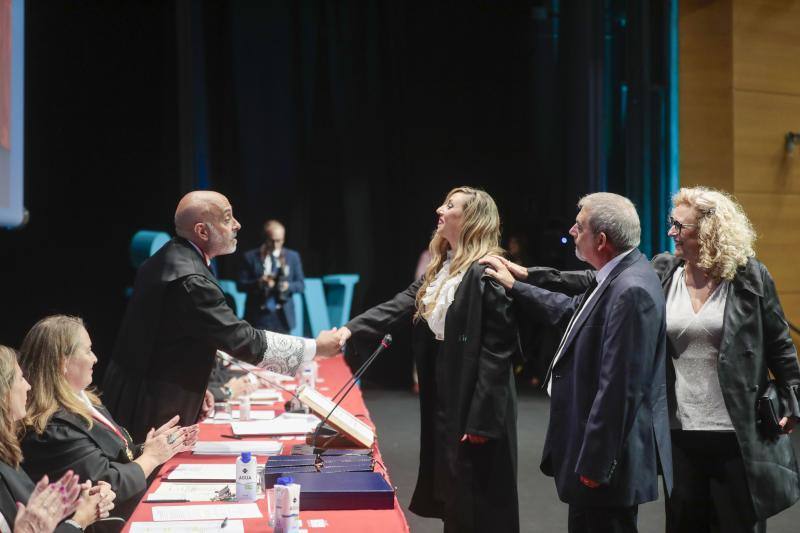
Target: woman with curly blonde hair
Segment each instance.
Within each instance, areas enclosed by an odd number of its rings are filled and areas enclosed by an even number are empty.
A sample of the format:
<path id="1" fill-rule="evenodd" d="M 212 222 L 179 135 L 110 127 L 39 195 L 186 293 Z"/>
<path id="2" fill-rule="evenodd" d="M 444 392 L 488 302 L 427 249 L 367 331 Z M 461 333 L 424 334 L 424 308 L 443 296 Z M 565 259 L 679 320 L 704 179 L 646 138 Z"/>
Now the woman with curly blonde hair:
<path id="1" fill-rule="evenodd" d="M 771 276 L 764 265 L 757 260 L 753 248 L 756 233 L 741 206 L 729 194 L 703 187 L 681 188 L 674 197 L 668 235 L 675 241 L 675 254 L 659 254 L 652 261 L 665 289 L 668 345 L 673 363 L 668 377 L 673 449 L 674 489 L 666 501 L 668 532 L 740 531 L 766 531 L 766 519 L 791 505 L 800 498 L 800 474 L 788 435 L 800 415 L 798 403 L 800 372 L 796 353 Z M 775 377 L 783 403 L 780 435 L 768 435 L 757 428 L 756 398 L 766 389 L 770 370 Z"/>
<path id="2" fill-rule="evenodd" d="M 339 333 L 346 339 L 352 334 L 348 349 L 366 353 L 387 332 L 401 324 L 412 324 L 412 349 L 419 374 L 421 422 L 420 464 L 417 484 L 409 509 L 419 515 L 444 519 L 445 532 L 497 531 L 514 532 L 519 530 L 516 472 L 516 395 L 511 362 L 520 356 L 517 326 L 510 299 L 500 285 L 484 276 L 484 267 L 477 261 L 488 253 L 499 253 L 500 219 L 495 202 L 486 192 L 469 187 L 458 187 L 448 193 L 443 204 L 437 209 L 438 223 L 429 246 L 431 259 L 423 276 L 402 293 L 351 320 Z"/>

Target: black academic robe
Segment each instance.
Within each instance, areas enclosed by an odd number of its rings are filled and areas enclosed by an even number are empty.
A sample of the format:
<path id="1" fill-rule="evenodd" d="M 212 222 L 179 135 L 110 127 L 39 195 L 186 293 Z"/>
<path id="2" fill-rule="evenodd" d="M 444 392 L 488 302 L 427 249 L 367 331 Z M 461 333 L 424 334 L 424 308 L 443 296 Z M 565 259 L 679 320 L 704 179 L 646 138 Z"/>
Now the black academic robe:
<path id="1" fill-rule="evenodd" d="M 10 526 L 13 527 L 17 512 L 16 501 L 26 505 L 35 485 L 31 478 L 22 470 L 11 466 L 3 462 L 0 462 L 0 511 Z M 74 533 L 82 531 L 77 527 L 64 523 L 60 523 L 55 530 L 56 533 Z"/>
<path id="2" fill-rule="evenodd" d="M 217 348 L 245 361 L 258 364 L 267 348 L 266 335 L 237 318 L 226 302 L 223 292 L 198 251 L 186 239 L 174 238 L 142 264 L 137 274 L 132 297 L 127 308 L 103 385 L 104 403 L 117 422 L 129 430 L 135 441 L 143 442 L 149 428 L 158 427 L 178 413 L 181 425 L 191 425 L 198 420 Z M 301 352 L 292 357 L 302 358 Z"/>
<path id="3" fill-rule="evenodd" d="M 484 266 L 474 263 L 465 274 L 446 316 L 444 342 L 437 342 L 424 319 L 413 323 L 412 348 L 419 376 L 421 425 L 419 474 L 410 509 L 418 515 L 443 518 L 446 531 L 518 531 L 516 396 L 512 365 L 521 355 L 515 315 L 510 300 L 501 286 L 483 275 Z M 347 348 L 367 354 L 385 333 L 396 327 L 408 326 L 415 311 L 415 295 L 421 284 L 421 279 L 390 300 L 369 310 L 350 321 L 346 326 L 354 333 Z M 465 433 L 489 437 L 489 441 L 481 446 L 460 441 Z"/>
<path id="4" fill-rule="evenodd" d="M 24 459 L 22 467 L 32 479 L 38 479 L 46 474 L 52 479 L 58 479 L 69 470 L 73 470 L 82 480 L 107 481 L 116 494 L 115 507 L 111 514 L 125 519 L 129 518 L 147 488 L 147 482 L 141 467 L 131 461 L 137 448 L 123 427 L 116 426 L 124 441 L 103 423 L 95 421 L 91 429 L 81 417 L 60 409 L 51 418 L 41 435 L 30 429 L 23 438 L 21 443 Z M 113 423 L 113 419 L 102 405 L 97 409 Z"/>

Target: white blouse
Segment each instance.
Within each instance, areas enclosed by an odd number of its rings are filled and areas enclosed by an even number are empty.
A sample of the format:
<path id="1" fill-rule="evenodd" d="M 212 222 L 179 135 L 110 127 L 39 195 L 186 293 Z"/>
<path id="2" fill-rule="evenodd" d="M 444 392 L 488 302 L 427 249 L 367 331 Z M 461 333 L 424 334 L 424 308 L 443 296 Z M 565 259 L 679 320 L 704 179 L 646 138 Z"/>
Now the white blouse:
<path id="1" fill-rule="evenodd" d="M 465 272 L 461 272 L 450 278 L 450 268 L 452 256 L 452 252 L 448 252 L 447 258 L 438 272 L 427 288 L 421 300 L 425 310 L 433 309 L 426 316 L 426 322 L 438 341 L 445 340 L 445 322 L 447 312 L 454 299 L 457 290 L 461 282 Z"/>
<path id="2" fill-rule="evenodd" d="M 671 423 L 673 429 L 713 431 L 730 431 L 734 429 L 722 394 L 718 371 L 719 349 L 723 334 L 724 312 L 727 296 L 728 282 L 724 281 L 719 284 L 698 312 L 694 311 L 685 280 L 685 271 L 683 267 L 678 267 L 672 277 L 666 300 L 667 334 L 678 356 L 673 362 L 675 373 L 675 388 L 677 411 Z"/>

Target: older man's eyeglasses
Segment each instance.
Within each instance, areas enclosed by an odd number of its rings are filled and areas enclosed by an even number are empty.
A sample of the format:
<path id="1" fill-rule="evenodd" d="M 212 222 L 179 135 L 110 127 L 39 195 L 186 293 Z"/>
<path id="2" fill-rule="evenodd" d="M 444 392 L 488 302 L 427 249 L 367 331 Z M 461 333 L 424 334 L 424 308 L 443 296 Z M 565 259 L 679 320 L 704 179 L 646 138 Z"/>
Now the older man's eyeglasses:
<path id="1" fill-rule="evenodd" d="M 695 224 L 685 224 L 678 221 L 673 217 L 670 216 L 668 219 L 668 229 L 675 228 L 680 235 L 683 228 L 695 228 L 699 225 Z"/>

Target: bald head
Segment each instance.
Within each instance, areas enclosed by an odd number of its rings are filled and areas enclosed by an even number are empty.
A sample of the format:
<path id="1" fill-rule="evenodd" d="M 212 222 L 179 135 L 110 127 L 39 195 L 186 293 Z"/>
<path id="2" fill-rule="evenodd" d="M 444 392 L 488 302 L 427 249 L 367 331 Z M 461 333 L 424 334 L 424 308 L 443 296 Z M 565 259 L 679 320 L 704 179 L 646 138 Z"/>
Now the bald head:
<path id="1" fill-rule="evenodd" d="M 234 219 L 230 203 L 224 195 L 213 191 L 192 191 L 184 196 L 180 201 L 176 209 L 174 221 L 177 235 L 191 241 L 201 249 L 209 258 L 234 252 L 236 247 L 236 233 L 240 228 L 239 223 Z"/>

